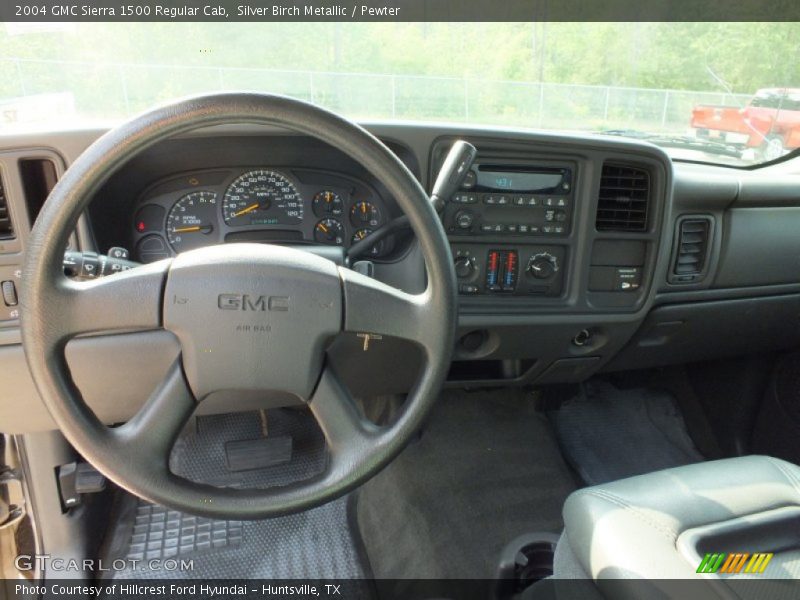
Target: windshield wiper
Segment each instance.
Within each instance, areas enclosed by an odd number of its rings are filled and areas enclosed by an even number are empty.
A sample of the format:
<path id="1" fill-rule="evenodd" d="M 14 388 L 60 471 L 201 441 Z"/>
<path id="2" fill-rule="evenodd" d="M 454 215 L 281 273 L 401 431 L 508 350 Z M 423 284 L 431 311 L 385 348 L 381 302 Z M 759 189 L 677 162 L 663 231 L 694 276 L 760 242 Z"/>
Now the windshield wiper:
<path id="1" fill-rule="evenodd" d="M 741 151 L 730 145 L 709 140 L 702 140 L 694 137 L 664 134 L 655 134 L 637 130 L 621 129 L 599 130 L 600 135 L 605 135 L 634 138 L 650 142 L 658 146 L 694 150 L 701 152 L 718 155 L 728 156 L 741 159 Z"/>

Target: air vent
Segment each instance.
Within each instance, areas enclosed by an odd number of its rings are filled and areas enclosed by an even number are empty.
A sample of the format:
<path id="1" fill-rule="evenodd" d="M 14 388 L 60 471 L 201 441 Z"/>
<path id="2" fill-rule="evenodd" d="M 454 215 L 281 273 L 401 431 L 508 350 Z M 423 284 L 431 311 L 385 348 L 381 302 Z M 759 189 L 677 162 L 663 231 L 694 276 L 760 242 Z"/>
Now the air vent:
<path id="1" fill-rule="evenodd" d="M 682 219 L 678 227 L 677 249 L 673 269 L 673 282 L 694 282 L 700 279 L 705 269 L 708 252 L 711 226 L 711 221 L 707 218 L 689 218 Z"/>
<path id="2" fill-rule="evenodd" d="M 650 188 L 650 180 L 649 173 L 642 169 L 613 164 L 604 164 L 602 171 L 596 219 L 596 230 L 603 231 L 639 232 L 647 230 L 648 207 Z"/>
<path id="3" fill-rule="evenodd" d="M 12 239 L 15 237 L 14 230 L 9 211 L 8 203 L 3 186 L 2 180 L 0 180 L 0 240 L 5 239 Z"/>

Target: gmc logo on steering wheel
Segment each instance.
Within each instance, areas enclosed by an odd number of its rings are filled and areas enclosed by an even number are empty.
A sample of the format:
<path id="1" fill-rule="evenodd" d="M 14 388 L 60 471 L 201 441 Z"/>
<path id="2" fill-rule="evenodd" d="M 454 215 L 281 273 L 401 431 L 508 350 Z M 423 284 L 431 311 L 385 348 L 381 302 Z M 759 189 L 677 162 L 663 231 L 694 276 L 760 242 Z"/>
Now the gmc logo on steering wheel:
<path id="1" fill-rule="evenodd" d="M 218 295 L 218 308 L 224 310 L 259 311 L 263 312 L 268 311 L 278 311 L 285 312 L 289 310 L 289 296 L 269 296 L 261 295 L 256 297 L 245 294 L 235 294 L 227 293 Z"/>

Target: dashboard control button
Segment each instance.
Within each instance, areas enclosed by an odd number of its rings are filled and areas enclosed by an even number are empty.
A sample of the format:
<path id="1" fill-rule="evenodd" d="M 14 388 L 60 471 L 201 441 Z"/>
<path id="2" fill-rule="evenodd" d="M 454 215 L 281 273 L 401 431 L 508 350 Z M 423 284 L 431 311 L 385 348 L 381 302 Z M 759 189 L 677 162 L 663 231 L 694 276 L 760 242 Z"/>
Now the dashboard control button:
<path id="1" fill-rule="evenodd" d="M 539 200 L 538 198 L 534 196 L 530 196 L 527 201 L 527 205 L 530 206 L 538 206 L 539 204 Z"/>
<path id="2" fill-rule="evenodd" d="M 526 224 L 520 224 L 518 227 L 519 233 L 528 233 L 529 231 L 529 226 Z"/>
<path id="3" fill-rule="evenodd" d="M 478 294 L 478 287 L 473 284 L 459 284 L 459 292 L 465 294 Z"/>
<path id="4" fill-rule="evenodd" d="M 518 225 L 514 224 L 509 224 L 506 226 L 506 230 L 510 233 L 516 233 L 518 230 Z"/>
<path id="5" fill-rule="evenodd" d="M 493 205 L 497 203 L 497 197 L 491 194 L 485 194 L 483 197 L 483 203 L 489 205 Z"/>
<path id="6" fill-rule="evenodd" d="M 2 282 L 2 295 L 4 303 L 7 307 L 18 306 L 18 298 L 16 288 L 14 281 L 8 280 Z"/>
<path id="7" fill-rule="evenodd" d="M 454 263 L 455 270 L 458 278 L 465 279 L 473 275 L 475 271 L 475 267 L 474 260 L 469 257 L 462 256 L 457 258 Z"/>
<path id="8" fill-rule="evenodd" d="M 468 230 L 472 227 L 474 220 L 473 214 L 467 211 L 459 211 L 455 216 L 455 222 L 459 229 Z"/>
<path id="9" fill-rule="evenodd" d="M 540 253 L 531 257 L 528 263 L 527 270 L 535 279 L 547 279 L 553 276 L 558 270 L 558 263 L 556 257 L 547 253 Z"/>
<path id="10" fill-rule="evenodd" d="M 469 170 L 465 176 L 461 186 L 464 189 L 472 189 L 476 184 L 477 180 L 477 176 L 474 170 Z"/>

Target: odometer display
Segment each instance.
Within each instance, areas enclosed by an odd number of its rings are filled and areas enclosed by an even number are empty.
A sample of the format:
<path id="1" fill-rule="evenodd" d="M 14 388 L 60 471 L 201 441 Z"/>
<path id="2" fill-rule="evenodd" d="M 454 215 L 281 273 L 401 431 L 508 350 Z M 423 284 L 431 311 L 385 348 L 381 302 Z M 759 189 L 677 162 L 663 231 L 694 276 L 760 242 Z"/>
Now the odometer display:
<path id="1" fill-rule="evenodd" d="M 222 209 L 225 222 L 231 226 L 266 225 L 292 225 L 301 223 L 303 219 L 303 201 L 295 186 L 286 176 L 274 171 L 266 170 L 253 170 L 238 177 L 230 184 L 224 196 Z"/>

